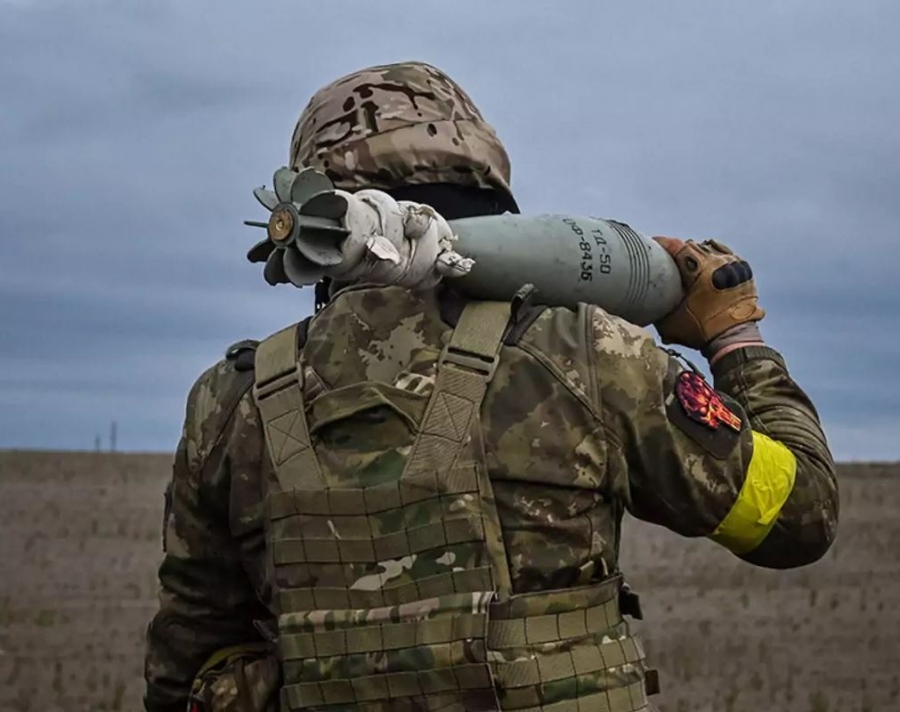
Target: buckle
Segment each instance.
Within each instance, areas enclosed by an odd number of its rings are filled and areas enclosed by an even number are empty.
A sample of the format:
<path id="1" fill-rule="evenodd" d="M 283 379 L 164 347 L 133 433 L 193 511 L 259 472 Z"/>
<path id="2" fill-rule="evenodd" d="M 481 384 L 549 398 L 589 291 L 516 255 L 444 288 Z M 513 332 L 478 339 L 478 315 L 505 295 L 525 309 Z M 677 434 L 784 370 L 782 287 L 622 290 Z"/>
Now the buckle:
<path id="1" fill-rule="evenodd" d="M 623 583 L 619 591 L 619 607 L 622 615 L 627 615 L 637 620 L 643 620 L 643 615 L 639 595 L 633 591 L 627 583 Z"/>
<path id="2" fill-rule="evenodd" d="M 278 375 L 261 384 L 254 385 L 254 395 L 257 400 L 261 400 L 269 397 L 280 391 L 284 390 L 292 386 L 300 385 L 301 381 L 299 366 L 291 370 Z"/>
<path id="3" fill-rule="evenodd" d="M 499 354 L 490 358 L 459 349 L 447 344 L 444 348 L 438 360 L 439 370 L 446 362 L 463 370 L 476 373 L 488 380 L 492 378 L 499 364 Z"/>
<path id="4" fill-rule="evenodd" d="M 645 670 L 645 691 L 647 696 L 653 696 L 658 694 L 661 692 L 661 688 L 658 670 L 652 668 Z"/>

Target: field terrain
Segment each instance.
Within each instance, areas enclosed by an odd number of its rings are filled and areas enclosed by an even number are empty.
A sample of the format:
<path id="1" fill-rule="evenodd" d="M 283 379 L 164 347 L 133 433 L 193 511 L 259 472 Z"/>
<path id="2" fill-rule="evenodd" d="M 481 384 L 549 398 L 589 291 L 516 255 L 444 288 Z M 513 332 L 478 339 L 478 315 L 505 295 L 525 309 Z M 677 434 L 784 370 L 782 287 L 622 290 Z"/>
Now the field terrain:
<path id="1" fill-rule="evenodd" d="M 646 620 L 638 626 L 661 677 L 663 692 L 656 703 L 663 712 L 900 712 L 900 465 L 856 464 L 841 466 L 841 524 L 838 539 L 826 558 L 812 566 L 784 573 L 753 568 L 705 540 L 684 540 L 662 529 L 631 520 L 626 524 L 623 563 L 632 585 L 641 595 Z M 143 631 L 156 606 L 156 567 L 160 559 L 163 489 L 169 475 L 171 455 L 0 451 L 0 712 L 94 712 L 141 709 Z"/>

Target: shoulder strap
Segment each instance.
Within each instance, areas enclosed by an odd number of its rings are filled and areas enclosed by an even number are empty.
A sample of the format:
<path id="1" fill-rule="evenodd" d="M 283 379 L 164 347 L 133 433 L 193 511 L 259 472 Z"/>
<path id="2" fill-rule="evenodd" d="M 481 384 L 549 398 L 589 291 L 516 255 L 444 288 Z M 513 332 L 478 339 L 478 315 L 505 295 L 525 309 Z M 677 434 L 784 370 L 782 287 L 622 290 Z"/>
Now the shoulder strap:
<path id="1" fill-rule="evenodd" d="M 454 467 L 469 437 L 473 417 L 477 417 L 488 386 L 496 370 L 504 335 L 511 317 L 511 304 L 504 302 L 470 302 L 465 306 L 449 341 L 439 358 L 437 379 L 415 442 L 406 464 L 404 476 L 431 471 L 446 471 Z"/>
<path id="2" fill-rule="evenodd" d="M 261 415 L 267 447 L 281 488 L 287 492 L 295 488 L 313 488 L 323 486 L 324 480 L 318 460 L 312 447 L 307 423 L 303 393 L 303 374 L 299 356 L 301 341 L 305 335 L 306 322 L 301 322 L 278 332 L 261 342 L 257 348 L 255 360 L 255 379 L 253 396 Z"/>
<path id="3" fill-rule="evenodd" d="M 477 416 L 489 383 L 496 369 L 502 344 L 511 316 L 511 305 L 506 302 L 471 302 L 465 306 L 454 331 L 438 362 L 438 376 L 421 425 L 420 431 L 406 464 L 405 475 L 436 470 L 445 471 L 454 467 L 468 438 L 473 418 Z M 267 446 L 281 488 L 286 491 L 296 488 L 324 487 L 324 479 L 310 439 L 303 395 L 303 375 L 299 360 L 301 329 L 306 324 L 291 326 L 272 335 L 260 343 L 256 352 L 253 396 L 261 415 Z"/>
<path id="4" fill-rule="evenodd" d="M 536 291 L 532 285 L 526 283 L 517 293 L 511 301 L 511 318 L 506 326 L 503 338 L 503 344 L 509 346 L 515 346 L 530 327 L 549 306 L 533 302 Z M 471 300 L 455 290 L 445 289 L 439 292 L 438 304 L 442 321 L 451 327 L 456 327 L 466 306 Z"/>

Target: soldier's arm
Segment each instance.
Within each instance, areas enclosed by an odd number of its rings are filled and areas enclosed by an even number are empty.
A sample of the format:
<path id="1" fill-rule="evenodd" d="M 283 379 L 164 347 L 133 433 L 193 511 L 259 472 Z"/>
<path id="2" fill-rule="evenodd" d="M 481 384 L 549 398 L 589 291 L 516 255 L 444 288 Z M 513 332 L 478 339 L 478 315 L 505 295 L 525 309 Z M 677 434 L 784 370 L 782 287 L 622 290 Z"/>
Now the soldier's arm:
<path id="1" fill-rule="evenodd" d="M 838 496 L 833 460 L 812 403 L 790 376 L 780 354 L 765 346 L 738 348 L 714 364 L 715 390 L 670 354 L 657 347 L 649 333 L 597 310 L 593 317 L 601 411 L 608 438 L 611 473 L 620 473 L 615 482 L 632 515 L 690 537 L 706 535 L 754 565 L 778 568 L 801 566 L 821 558 L 835 537 L 838 513 Z"/>
<path id="2" fill-rule="evenodd" d="M 259 604 L 230 533 L 229 520 L 230 472 L 221 434 L 244 386 L 230 364 L 222 362 L 202 375 L 189 394 L 183 435 L 178 447 L 167 499 L 164 535 L 164 559 L 159 570 L 160 593 L 159 609 L 148 627 L 145 666 L 146 690 L 144 704 L 148 712 L 182 712 L 186 709 L 191 683 L 199 668 L 218 649 L 260 638 L 253 627 L 253 620 L 260 617 Z"/>
<path id="3" fill-rule="evenodd" d="M 782 357 L 772 348 L 753 346 L 732 351 L 711 366 L 715 387 L 739 403 L 759 441 L 781 443 L 793 457 L 796 469 L 793 484 L 769 533 L 757 546 L 743 555 L 744 559 L 757 565 L 782 568 L 814 561 L 824 554 L 835 538 L 839 511 L 838 487 L 833 459 L 814 404 L 792 378 Z M 763 487 L 778 476 L 768 474 L 780 462 L 789 467 L 790 458 L 771 453 L 772 446 L 750 456 L 760 458 L 759 485 Z"/>

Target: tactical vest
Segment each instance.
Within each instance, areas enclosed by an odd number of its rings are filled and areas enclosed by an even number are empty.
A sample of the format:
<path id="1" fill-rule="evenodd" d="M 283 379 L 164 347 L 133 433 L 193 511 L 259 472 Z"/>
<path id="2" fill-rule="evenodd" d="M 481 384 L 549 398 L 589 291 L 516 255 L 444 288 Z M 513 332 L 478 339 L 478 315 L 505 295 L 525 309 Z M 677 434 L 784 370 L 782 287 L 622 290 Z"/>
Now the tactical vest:
<path id="1" fill-rule="evenodd" d="M 511 588 L 507 556 L 481 443 L 480 407 L 494 372 L 511 315 L 510 303 L 477 302 L 466 305 L 439 359 L 434 388 L 423 409 L 410 402 L 410 393 L 385 383 L 363 382 L 325 392 L 308 404 L 304 402 L 304 376 L 297 327 L 286 328 L 261 343 L 256 354 L 254 394 L 278 483 L 267 499 L 266 540 L 278 611 L 278 648 L 283 678 L 281 711 L 309 710 L 387 712 L 520 710 L 530 712 L 628 712 L 648 709 L 643 650 L 623 619 L 620 607 L 621 581 L 617 575 L 598 584 L 571 589 L 514 595 Z M 316 452 L 312 442 L 322 427 L 367 413 L 352 438 Z M 402 458 L 368 457 L 366 443 L 393 440 Z M 342 457 L 355 463 L 341 471 Z"/>

